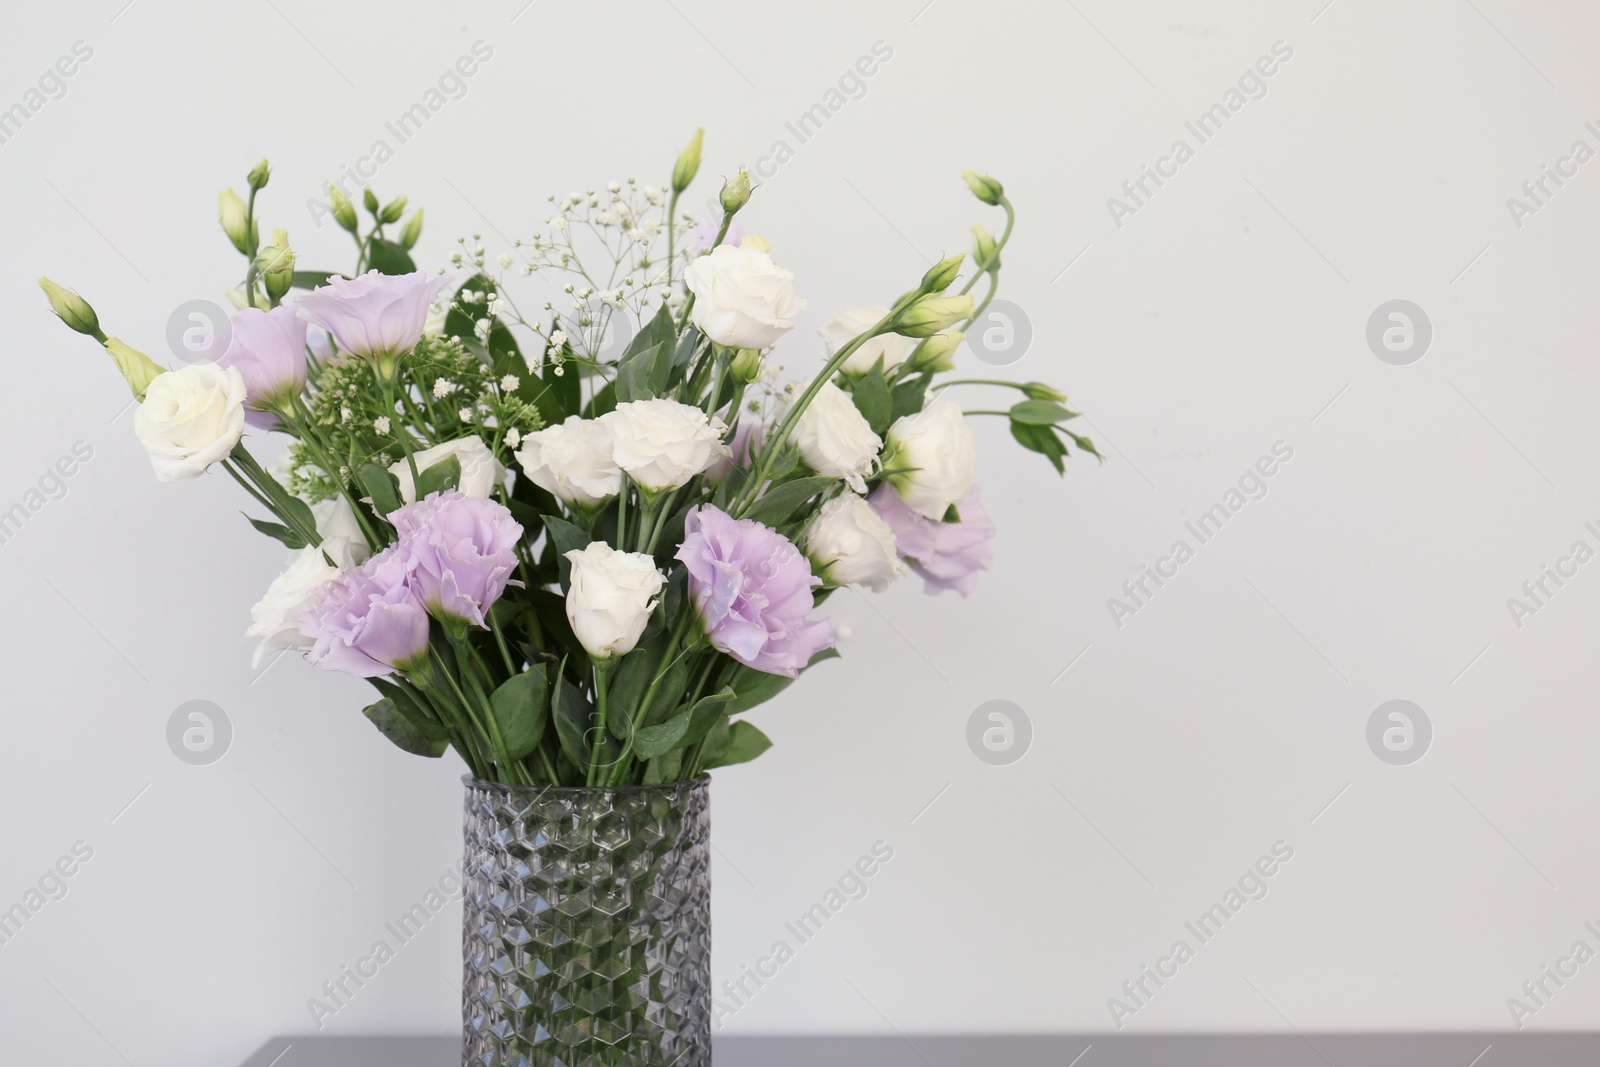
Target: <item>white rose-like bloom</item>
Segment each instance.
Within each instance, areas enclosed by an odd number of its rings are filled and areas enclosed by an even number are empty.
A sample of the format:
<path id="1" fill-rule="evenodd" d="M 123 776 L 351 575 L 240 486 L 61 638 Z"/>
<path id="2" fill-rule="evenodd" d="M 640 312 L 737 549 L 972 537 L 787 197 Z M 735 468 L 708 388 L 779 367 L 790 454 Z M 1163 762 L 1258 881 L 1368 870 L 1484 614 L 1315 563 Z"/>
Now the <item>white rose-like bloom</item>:
<path id="1" fill-rule="evenodd" d="M 901 470 L 887 477 L 908 506 L 926 518 L 941 522 L 949 508 L 965 499 L 974 482 L 977 461 L 976 435 L 964 419 L 960 405 L 950 400 L 936 398 L 929 401 L 922 411 L 900 418 L 888 429 L 884 465 Z"/>
<path id="2" fill-rule="evenodd" d="M 261 639 L 253 657 L 252 668 L 258 668 L 267 652 L 276 649 L 306 649 L 312 646 L 312 640 L 299 632 L 300 616 L 321 602 L 328 582 L 340 573 L 340 569 L 329 565 L 320 549 L 308 545 L 291 556 L 290 564 L 269 586 L 262 599 L 251 608 L 252 623 L 244 636 Z"/>
<path id="3" fill-rule="evenodd" d="M 342 494 L 313 506 L 316 531 L 322 539 L 321 551 L 341 569 L 359 565 L 372 554 L 355 513 L 347 499 Z"/>
<path id="4" fill-rule="evenodd" d="M 149 454 L 158 480 L 164 482 L 191 480 L 204 472 L 214 463 L 226 457 L 244 433 L 246 385 L 237 368 L 223 368 L 211 363 L 195 363 L 158 375 L 151 382 L 134 419 L 134 432 Z"/>
<path id="5" fill-rule="evenodd" d="M 730 348 L 766 349 L 795 325 L 789 317 L 807 308 L 807 302 L 794 294 L 791 272 L 775 265 L 769 255 L 756 249 L 723 244 L 694 260 L 685 270 L 685 285 L 696 297 L 690 318 L 710 340 Z"/>
<path id="6" fill-rule="evenodd" d="M 849 394 L 829 381 L 824 385 L 801 414 L 793 433 L 793 439 L 807 465 L 819 474 L 844 479 L 851 488 L 863 494 L 866 489 L 865 478 L 876 469 L 883 442 L 873 431 Z"/>
<path id="7" fill-rule="evenodd" d="M 614 455 L 614 440 L 610 428 L 602 421 L 572 415 L 559 424 L 527 435 L 515 456 L 522 469 L 532 482 L 566 502 L 591 507 L 616 496 L 621 489 L 621 473 Z"/>
<path id="8" fill-rule="evenodd" d="M 886 375 L 905 361 L 919 342 L 915 339 L 895 334 L 885 334 L 870 339 L 857 349 L 842 365 L 842 369 L 855 375 L 869 371 L 879 358 L 883 359 L 883 370 Z M 830 359 L 852 339 L 869 329 L 888 314 L 890 309 L 886 307 L 847 307 L 840 311 L 833 320 L 818 331 L 824 342 L 827 354 Z"/>
<path id="9" fill-rule="evenodd" d="M 580 643 L 597 660 L 626 654 L 634 649 L 650 617 L 653 601 L 667 580 L 657 569 L 653 558 L 649 554 L 619 551 L 598 540 L 584 549 L 567 551 L 564 557 L 571 562 L 570 587 L 566 599 L 566 614 Z"/>
<path id="10" fill-rule="evenodd" d="M 419 474 L 452 455 L 456 456 L 462 469 L 457 489 L 466 496 L 477 499 L 486 499 L 503 483 L 508 472 L 479 437 L 473 435 L 446 442 L 415 453 L 413 457 Z M 416 491 L 408 462 L 403 459 L 389 467 L 389 472 L 397 477 L 403 503 L 410 504 L 416 501 Z"/>
<path id="11" fill-rule="evenodd" d="M 890 582 L 908 572 L 898 555 L 895 536 L 889 525 L 860 494 L 845 492 L 827 502 L 807 529 L 804 538 L 807 554 L 818 576 L 831 586 L 862 585 L 876 592 L 883 592 Z"/>
<path id="12" fill-rule="evenodd" d="M 615 464 L 641 487 L 652 492 L 676 489 L 707 469 L 714 461 L 731 456 L 730 449 L 721 441 L 728 428 L 719 418 L 709 417 L 697 407 L 664 398 L 622 403 L 598 419 L 612 435 Z"/>

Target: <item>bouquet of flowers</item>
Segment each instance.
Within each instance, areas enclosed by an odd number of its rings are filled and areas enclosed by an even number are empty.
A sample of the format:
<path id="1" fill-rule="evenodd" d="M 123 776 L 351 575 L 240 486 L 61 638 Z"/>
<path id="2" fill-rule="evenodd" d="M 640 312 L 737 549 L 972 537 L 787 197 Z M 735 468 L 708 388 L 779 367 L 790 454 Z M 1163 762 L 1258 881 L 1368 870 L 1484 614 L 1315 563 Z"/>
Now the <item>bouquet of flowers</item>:
<path id="1" fill-rule="evenodd" d="M 967 415 L 1005 416 L 1017 442 L 1062 470 L 1068 446 L 1096 455 L 1092 442 L 1070 431 L 1066 396 L 1046 384 L 949 379 L 962 334 L 994 297 L 1015 215 L 999 181 L 968 171 L 963 177 L 977 199 L 1005 214 L 1000 236 L 973 225 L 970 272 L 961 284 L 965 255 L 944 259 L 889 305 L 847 308 L 821 330 L 827 360 L 809 380 L 780 384 L 772 351 L 807 305 L 761 236 L 744 232 L 738 217 L 753 193 L 747 172 L 722 185 L 719 215 L 699 220 L 678 206 L 700 165 L 698 132 L 662 190 L 628 181 L 554 198 L 540 230 L 491 261 L 475 237 L 434 274 L 412 262 L 424 214 L 364 192 L 367 226 L 344 191 L 329 186 L 330 212 L 356 244 L 350 277 L 300 270 L 284 229 L 261 242 L 256 200 L 271 176 L 265 160 L 248 173 L 248 199 L 222 192 L 221 227 L 246 262 L 224 355 L 167 369 L 104 330 L 81 296 L 42 279 L 52 308 L 67 326 L 102 343 L 140 402 L 133 424 L 161 482 L 190 480 L 220 465 L 264 513 L 250 523 L 293 553 L 251 615 L 261 651 L 300 650 L 322 667 L 369 679 L 379 697 L 364 713 L 400 749 L 435 758 L 453 747 L 477 779 L 508 784 L 608 787 L 681 781 L 759 756 L 771 742 L 742 715 L 835 651 L 831 626 L 814 611 L 834 589 L 850 584 L 878 591 L 913 570 L 932 591 L 970 592 L 995 531 L 975 485 L 976 443 Z M 965 412 L 953 395 L 970 384 L 1014 386 L 1022 396 L 1005 411 Z M 251 433 L 288 435 L 287 468 L 270 472 L 246 446 Z"/>

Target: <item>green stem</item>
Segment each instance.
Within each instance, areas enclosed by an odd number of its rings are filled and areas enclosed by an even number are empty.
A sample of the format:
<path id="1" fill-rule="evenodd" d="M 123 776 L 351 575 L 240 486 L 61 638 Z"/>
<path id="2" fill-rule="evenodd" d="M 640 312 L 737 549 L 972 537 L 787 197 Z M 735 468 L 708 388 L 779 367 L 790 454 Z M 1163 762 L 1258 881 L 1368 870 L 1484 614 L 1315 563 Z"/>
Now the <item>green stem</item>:
<path id="1" fill-rule="evenodd" d="M 606 737 L 608 708 L 607 679 L 609 668 L 605 662 L 597 662 L 594 667 L 596 693 L 597 717 L 596 738 L 591 751 L 591 757 L 586 779 L 586 786 L 594 787 L 599 771 L 600 757 Z"/>

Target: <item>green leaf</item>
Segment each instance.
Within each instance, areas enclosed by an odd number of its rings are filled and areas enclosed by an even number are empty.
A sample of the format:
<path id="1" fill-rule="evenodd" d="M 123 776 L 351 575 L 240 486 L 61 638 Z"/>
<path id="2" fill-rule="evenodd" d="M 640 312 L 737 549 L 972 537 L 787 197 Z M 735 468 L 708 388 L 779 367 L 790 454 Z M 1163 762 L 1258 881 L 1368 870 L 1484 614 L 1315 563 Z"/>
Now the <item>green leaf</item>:
<path id="1" fill-rule="evenodd" d="M 1073 412 L 1058 404 L 1044 400 L 1032 399 L 1018 402 L 1009 409 L 1010 418 L 1015 422 L 1033 425 L 1048 426 L 1077 417 L 1077 413 Z"/>
<path id="2" fill-rule="evenodd" d="M 686 710 L 678 715 L 661 724 L 641 728 L 634 733 L 633 748 L 635 755 L 642 759 L 652 759 L 678 747 L 690 725 L 692 711 Z"/>
<path id="3" fill-rule="evenodd" d="M 730 724 L 728 743 L 726 749 L 713 759 L 707 760 L 703 765 L 706 770 L 743 763 L 755 759 L 772 746 L 771 740 L 760 730 L 748 722 L 741 720 Z"/>
<path id="4" fill-rule="evenodd" d="M 735 671 L 729 685 L 735 693 L 726 710 L 729 715 L 736 714 L 770 700 L 792 684 L 793 680 L 783 676 L 762 672 L 742 665 Z"/>
<path id="5" fill-rule="evenodd" d="M 890 423 L 893 411 L 893 401 L 882 371 L 881 357 L 855 384 L 852 395 L 856 407 L 869 424 L 875 434 L 882 435 Z"/>
<path id="6" fill-rule="evenodd" d="M 429 758 L 440 758 L 448 746 L 448 741 L 441 739 L 431 739 L 423 735 L 398 709 L 393 701 L 386 697 L 364 709 L 363 713 L 385 737 L 404 751 Z"/>
<path id="7" fill-rule="evenodd" d="M 449 740 L 450 730 L 437 720 L 433 711 L 418 693 L 407 685 L 382 678 L 368 679 L 378 691 L 392 702 L 396 708 L 411 724 L 417 731 L 430 740 Z"/>
<path id="8" fill-rule="evenodd" d="M 615 396 L 618 402 L 629 402 L 656 398 L 657 393 L 653 386 L 654 370 L 658 357 L 669 349 L 664 346 L 656 346 L 619 365 L 614 383 Z"/>
<path id="9" fill-rule="evenodd" d="M 315 271 L 293 271 L 291 277 L 291 287 L 303 289 L 313 289 L 327 284 L 330 278 L 334 276 L 333 272 Z"/>
<path id="10" fill-rule="evenodd" d="M 656 784 L 678 780 L 681 771 L 683 751 L 679 748 L 647 762 L 642 784 Z"/>
<path id="11" fill-rule="evenodd" d="M 823 492 L 839 481 L 835 477 L 813 476 L 796 479 L 770 489 L 754 503 L 742 517 L 773 526 L 783 523 L 809 499 Z"/>
<path id="12" fill-rule="evenodd" d="M 1042 426 L 1023 423 L 1012 420 L 1010 426 L 1013 437 L 1027 449 L 1044 455 L 1060 473 L 1064 473 L 1063 457 L 1066 451 L 1056 434 L 1054 428 L 1048 425 Z"/>
<path id="13" fill-rule="evenodd" d="M 570 561 L 566 559 L 565 553 L 572 550 L 580 550 L 586 548 L 591 542 L 590 535 L 579 526 L 553 515 L 544 515 L 543 519 L 544 525 L 555 547 L 558 562 L 560 583 L 564 588 L 568 586 L 570 579 Z"/>
<path id="14" fill-rule="evenodd" d="M 247 520 L 258 531 L 279 541 L 292 550 L 300 549 L 306 546 L 306 541 L 297 533 L 284 525 L 256 519 L 246 515 Z"/>
<path id="15" fill-rule="evenodd" d="M 618 361 L 614 395 L 619 403 L 656 397 L 665 392 L 670 381 L 676 342 L 676 327 L 669 309 L 664 304 L 654 317 L 631 340 Z"/>
<path id="16" fill-rule="evenodd" d="M 514 761 L 522 759 L 534 750 L 542 740 L 548 721 L 549 685 L 542 666 L 536 666 L 528 671 L 511 677 L 490 695 L 490 706 L 509 759 Z"/>
<path id="17" fill-rule="evenodd" d="M 554 711 L 554 717 L 559 743 L 562 750 L 579 768 L 589 767 L 590 757 L 587 735 L 593 725 L 594 709 L 578 688 L 563 673 L 557 686 Z"/>
<path id="18" fill-rule="evenodd" d="M 381 517 L 386 517 L 402 506 L 403 502 L 399 492 L 398 481 L 388 470 L 374 463 L 368 463 L 361 466 L 356 473 L 358 483 L 372 502 L 373 510 Z"/>
<path id="19" fill-rule="evenodd" d="M 895 385 L 891 391 L 892 400 L 891 423 L 895 420 L 919 412 L 924 408 L 926 391 L 932 379 L 931 375 L 925 374 L 916 376 Z"/>
<path id="20" fill-rule="evenodd" d="M 1070 437 L 1077 448 L 1084 452 L 1094 455 L 1104 463 L 1104 458 L 1096 449 L 1093 443 L 1089 438 L 1081 436 L 1063 428 L 1062 431 Z"/>
<path id="21" fill-rule="evenodd" d="M 404 247 L 399 244 L 377 236 L 369 238 L 368 251 L 368 265 L 383 274 L 394 276 L 415 273 L 417 268 L 411 257 Z"/>
<path id="22" fill-rule="evenodd" d="M 417 478 L 416 499 L 421 500 L 435 492 L 457 488 L 461 475 L 461 467 L 459 459 L 455 454 L 450 456 L 420 471 Z"/>

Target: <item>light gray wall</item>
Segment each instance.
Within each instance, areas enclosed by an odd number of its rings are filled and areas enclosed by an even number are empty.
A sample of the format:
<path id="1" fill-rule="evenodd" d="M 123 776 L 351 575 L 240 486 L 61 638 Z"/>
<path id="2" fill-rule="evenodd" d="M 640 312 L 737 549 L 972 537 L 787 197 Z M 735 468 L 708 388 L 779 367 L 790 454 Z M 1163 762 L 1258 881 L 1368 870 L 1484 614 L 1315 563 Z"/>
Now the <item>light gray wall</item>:
<path id="1" fill-rule="evenodd" d="M 658 183 L 695 125 L 708 128 L 703 190 L 784 139 L 795 151 L 748 210 L 812 306 L 781 352 L 796 371 L 819 365 L 816 329 L 839 305 L 890 299 L 986 213 L 955 177 L 968 166 L 1000 175 L 1021 212 L 1003 292 L 1031 320 L 1032 344 L 1009 372 L 1067 386 L 1108 463 L 1075 461 L 1065 481 L 985 424 L 980 479 L 1000 530 L 995 567 L 970 600 L 924 598 L 910 582 L 879 598 L 834 597 L 847 655 L 757 715 L 778 746 L 756 765 L 719 772 L 716 788 L 717 979 L 737 979 L 878 840 L 895 854 L 855 900 L 727 1022 L 734 1032 L 1097 1030 L 1115 1025 L 1107 1001 L 1182 938 L 1195 954 L 1124 1023 L 1130 1030 L 1504 1027 L 1510 998 L 1600 925 L 1593 702 L 1600 563 L 1587 564 L 1519 627 L 1506 602 L 1579 540 L 1600 549 L 1593 308 L 1600 162 L 1590 162 L 1518 225 L 1506 201 L 1580 140 L 1600 150 L 1591 6 L 1494 0 L 1058 4 L 961 0 L 753 5 L 711 0 L 426 4 L 108 0 L 17 8 L 0 43 L 0 107 L 12 104 L 78 40 L 94 54 L 0 151 L 0 301 L 6 327 L 3 509 L 80 440 L 94 456 L 0 551 L 9 690 L 0 766 L 0 907 L 10 906 L 80 840 L 94 855 L 0 953 L 6 1061 L 226 1065 L 272 1034 L 311 1028 L 307 1000 L 457 862 L 460 766 L 402 756 L 360 719 L 365 687 L 287 659 L 256 677 L 240 634 L 282 555 L 237 517 L 244 495 L 220 473 L 188 486 L 155 485 L 106 359 L 52 321 L 32 280 L 43 272 L 90 295 L 112 333 L 162 355 L 168 315 L 187 299 L 216 299 L 238 264 L 214 223 L 215 195 L 265 153 L 275 163 L 266 224 L 287 226 L 306 266 L 346 262 L 341 236 L 313 225 L 303 202 L 481 38 L 495 55 L 374 180 L 379 192 L 428 206 L 422 259 L 441 263 L 457 234 L 528 234 L 545 196 L 631 174 Z M 326 1032 L 442 1032 L 456 1026 L 457 912 L 442 914 L 326 1025 Z M 1293 58 L 1120 227 L 1106 202 L 1169 146 L 1280 40 Z M 1434 734 L 1425 759 L 1405 767 L 1381 762 L 1366 740 L 1369 717 L 1392 698 L 1424 708 Z M 225 759 L 195 768 L 168 750 L 168 717 L 196 698 L 223 707 L 234 731 Z M 1420 362 L 1391 366 L 1368 349 L 1368 316 L 1395 298 L 1424 308 L 1434 337 Z M 995 698 L 1024 708 L 1034 736 L 1022 761 L 993 767 L 968 749 L 968 718 Z M 1294 853 L 1209 944 L 1185 929 L 1279 841 Z M 880 40 L 894 53 L 808 144 L 785 129 Z M 1600 964 L 1587 964 L 1523 1023 L 1548 1030 L 1600 1023 Z M 1208 544 L 1185 530 L 1280 441 L 1294 454 Z M 1196 555 L 1118 627 L 1106 601 L 1183 538 Z"/>

